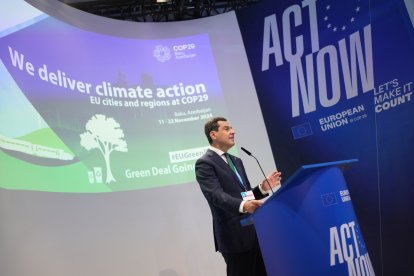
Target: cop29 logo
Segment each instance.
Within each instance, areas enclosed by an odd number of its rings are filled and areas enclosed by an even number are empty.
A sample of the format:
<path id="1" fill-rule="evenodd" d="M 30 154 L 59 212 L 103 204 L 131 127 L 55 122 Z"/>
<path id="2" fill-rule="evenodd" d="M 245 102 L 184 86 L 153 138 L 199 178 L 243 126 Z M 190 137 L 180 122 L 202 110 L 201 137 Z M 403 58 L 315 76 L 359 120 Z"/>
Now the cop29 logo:
<path id="1" fill-rule="evenodd" d="M 153 55 L 158 61 L 163 62 L 170 60 L 171 56 L 171 51 L 167 46 L 157 45 L 154 50 L 153 53 Z"/>
<path id="2" fill-rule="evenodd" d="M 193 43 L 188 43 L 190 44 L 175 45 L 174 44 L 173 49 L 175 52 L 180 51 L 191 50 L 196 48 L 195 44 Z"/>

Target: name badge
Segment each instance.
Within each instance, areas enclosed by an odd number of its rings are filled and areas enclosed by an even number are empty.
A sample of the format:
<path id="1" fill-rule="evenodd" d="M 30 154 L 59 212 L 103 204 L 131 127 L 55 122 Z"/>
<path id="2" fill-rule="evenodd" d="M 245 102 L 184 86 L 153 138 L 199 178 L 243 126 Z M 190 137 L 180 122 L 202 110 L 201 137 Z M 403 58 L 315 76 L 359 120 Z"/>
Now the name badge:
<path id="1" fill-rule="evenodd" d="M 249 191 L 241 192 L 241 195 L 244 201 L 250 200 L 254 200 L 255 198 L 255 197 L 252 191 L 251 190 Z"/>

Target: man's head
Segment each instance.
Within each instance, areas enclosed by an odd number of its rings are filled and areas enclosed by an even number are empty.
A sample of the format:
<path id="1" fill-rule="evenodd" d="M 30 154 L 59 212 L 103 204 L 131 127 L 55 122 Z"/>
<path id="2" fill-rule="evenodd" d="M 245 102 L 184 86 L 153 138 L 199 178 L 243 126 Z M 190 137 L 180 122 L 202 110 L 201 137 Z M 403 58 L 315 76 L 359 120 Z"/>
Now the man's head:
<path id="1" fill-rule="evenodd" d="M 205 134 L 210 144 L 211 145 L 222 150 L 226 152 L 229 149 L 235 144 L 234 140 L 234 136 L 235 132 L 226 119 L 222 117 L 215 117 L 208 121 L 205 125 Z"/>

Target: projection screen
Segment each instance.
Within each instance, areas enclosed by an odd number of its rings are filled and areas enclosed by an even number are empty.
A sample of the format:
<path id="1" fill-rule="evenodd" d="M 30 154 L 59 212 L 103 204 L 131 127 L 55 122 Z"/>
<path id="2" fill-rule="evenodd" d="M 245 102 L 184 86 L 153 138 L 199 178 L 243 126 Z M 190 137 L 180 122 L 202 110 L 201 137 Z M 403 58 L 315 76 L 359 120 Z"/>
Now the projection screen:
<path id="1" fill-rule="evenodd" d="M 252 184 L 259 183 L 263 178 L 255 160 L 238 152 L 241 146 L 248 148 L 259 158 L 265 171 L 273 170 L 276 166 L 273 158 L 236 18 L 233 12 L 197 20 L 162 23 L 142 23 L 113 20 L 81 12 L 57 1 L 34 1 L 0 4 L 0 72 L 0 275 L 9 275 L 225 275 L 225 268 L 221 256 L 214 252 L 211 219 L 207 204 L 195 180 L 194 161 L 206 151 L 208 144 L 203 132 L 204 123 L 213 116 L 227 116 L 236 131 L 236 146 L 231 152 L 243 159 Z"/>

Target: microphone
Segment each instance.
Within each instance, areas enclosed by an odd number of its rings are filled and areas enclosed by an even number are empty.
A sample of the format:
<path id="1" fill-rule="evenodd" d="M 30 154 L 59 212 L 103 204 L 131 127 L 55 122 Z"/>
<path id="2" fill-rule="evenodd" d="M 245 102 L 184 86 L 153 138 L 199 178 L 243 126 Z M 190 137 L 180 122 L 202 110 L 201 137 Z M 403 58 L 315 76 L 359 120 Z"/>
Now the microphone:
<path id="1" fill-rule="evenodd" d="M 261 171 L 263 175 L 264 176 L 269 188 L 270 188 L 271 194 L 273 194 L 274 193 L 272 188 L 262 168 L 257 158 L 253 155 L 252 154 L 251 152 L 242 147 L 241 146 L 242 151 L 244 151 L 247 155 L 251 156 L 255 159 L 258 164 Z"/>

